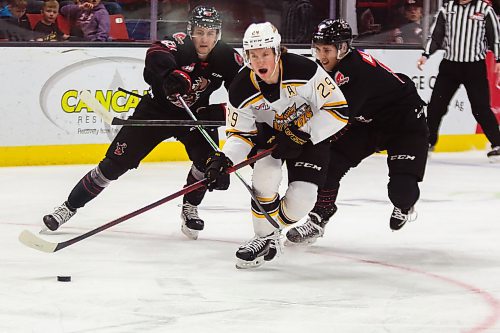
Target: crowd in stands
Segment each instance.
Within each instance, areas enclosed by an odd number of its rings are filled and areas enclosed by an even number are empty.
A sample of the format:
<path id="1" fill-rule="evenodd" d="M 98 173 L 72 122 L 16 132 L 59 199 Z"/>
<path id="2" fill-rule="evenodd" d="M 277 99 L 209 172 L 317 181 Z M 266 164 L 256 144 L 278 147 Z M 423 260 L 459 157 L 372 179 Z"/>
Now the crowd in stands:
<path id="1" fill-rule="evenodd" d="M 356 3 L 357 25 L 358 31 L 358 41 L 367 41 L 372 43 L 385 44 L 415 44 L 422 45 L 423 41 L 423 30 L 422 26 L 423 10 L 423 0 L 358 0 Z"/>
<path id="2" fill-rule="evenodd" d="M 126 40 L 148 40 L 150 36 L 150 1 L 138 0 L 118 0 L 112 1 L 94 0 L 0 0 L 0 41 L 95 41 Z M 179 0 L 158 0 L 158 14 L 157 37 L 161 38 L 172 33 L 185 30 L 187 16 L 190 10 L 200 4 L 215 6 L 223 14 L 225 22 L 229 22 L 224 32 L 225 41 L 234 42 L 240 41 L 243 31 L 250 23 L 269 20 L 269 15 L 281 21 L 280 29 L 284 42 L 288 44 L 308 44 L 314 28 L 329 12 L 329 1 L 319 0 L 287 0 L 268 2 L 260 6 L 253 1 Z M 422 34 L 423 0 L 356 0 L 356 13 L 358 36 L 356 40 L 382 44 L 415 44 L 422 45 Z M 115 34 L 118 28 L 122 30 L 118 37 Z M 115 26 L 121 24 L 119 28 Z"/>
<path id="3" fill-rule="evenodd" d="M 115 2 L 96 0 L 71 0 L 67 1 L 47 0 L 43 1 L 31 0 L 8 0 L 0 3 L 0 41 L 107 41 L 112 38 L 112 15 L 122 16 L 121 22 L 124 26 L 123 17 L 121 13 L 121 6 Z"/>

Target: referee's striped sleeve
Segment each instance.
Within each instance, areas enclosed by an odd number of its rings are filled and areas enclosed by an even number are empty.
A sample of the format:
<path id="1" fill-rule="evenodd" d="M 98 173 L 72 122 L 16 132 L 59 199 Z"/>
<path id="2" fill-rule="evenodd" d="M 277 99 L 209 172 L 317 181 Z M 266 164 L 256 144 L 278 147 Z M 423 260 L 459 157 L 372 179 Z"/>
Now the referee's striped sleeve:
<path id="1" fill-rule="evenodd" d="M 432 54 L 438 49 L 442 47 L 445 36 L 445 20 L 444 16 L 445 14 L 445 10 L 442 6 L 435 17 L 436 17 L 430 29 L 430 33 L 426 45 L 424 49 L 424 53 L 428 58 Z"/>
<path id="2" fill-rule="evenodd" d="M 486 10 L 486 35 L 490 49 L 494 52 L 495 58 L 497 62 L 500 62 L 500 26 L 498 22 L 498 19 L 494 10 L 491 6 L 488 6 Z"/>

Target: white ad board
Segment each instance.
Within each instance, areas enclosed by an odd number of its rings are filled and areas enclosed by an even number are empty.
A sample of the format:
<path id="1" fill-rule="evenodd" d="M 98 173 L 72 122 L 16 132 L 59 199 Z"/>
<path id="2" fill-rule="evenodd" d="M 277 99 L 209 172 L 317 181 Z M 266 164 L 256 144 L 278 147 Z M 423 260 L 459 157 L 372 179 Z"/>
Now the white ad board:
<path id="1" fill-rule="evenodd" d="M 127 117 L 133 112 L 139 100 L 118 90 L 119 87 L 142 94 L 149 89 L 142 77 L 146 48 L 127 48 L 119 47 L 91 48 L 43 47 L 8 47 L 0 49 L 0 69 L 2 80 L 2 101 L 0 108 L 2 119 L 0 123 L 0 147 L 109 143 L 118 129 L 115 125 L 111 128 L 102 122 L 96 114 L 77 98 L 80 90 L 89 90 L 114 116 Z M 416 69 L 416 61 L 421 52 L 417 50 L 365 50 L 396 72 L 404 72 L 413 79 L 421 96 L 425 101 L 429 100 L 442 53 L 435 54 L 427 63 L 423 72 Z M 461 87 L 450 104 L 449 113 L 443 123 L 441 134 L 475 134 L 476 123 L 471 114 L 466 92 Z M 224 101 L 228 98 L 224 89 L 220 89 L 211 102 Z M 303 54 L 311 54 L 309 49 L 291 51 Z"/>
<path id="2" fill-rule="evenodd" d="M 117 116 L 125 116 L 133 111 L 138 102 L 137 98 L 118 91 L 119 86 L 141 94 L 149 88 L 142 78 L 145 48 L 92 48 L 86 49 L 74 48 L 13 48 L 4 48 L 0 51 L 2 62 L 0 66 L 3 80 L 1 112 L 3 120 L 0 124 L 1 146 L 48 145 L 97 143 L 109 142 L 117 129 L 108 127 L 77 98 L 80 90 L 89 90 L 108 108 Z"/>

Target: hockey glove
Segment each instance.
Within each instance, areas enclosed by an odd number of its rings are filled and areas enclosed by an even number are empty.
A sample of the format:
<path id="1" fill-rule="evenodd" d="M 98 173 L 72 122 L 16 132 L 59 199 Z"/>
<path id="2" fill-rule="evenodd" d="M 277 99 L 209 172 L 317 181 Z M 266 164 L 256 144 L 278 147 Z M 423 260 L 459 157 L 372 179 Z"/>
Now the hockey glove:
<path id="1" fill-rule="evenodd" d="M 229 186 L 230 180 L 230 175 L 226 172 L 228 168 L 232 166 L 233 164 L 229 158 L 222 152 L 217 151 L 212 153 L 207 160 L 206 165 L 205 177 L 208 181 L 207 185 L 206 185 L 209 191 L 218 190 L 227 190 Z"/>
<path id="2" fill-rule="evenodd" d="M 163 83 L 163 87 L 164 91 L 167 96 L 172 95 L 177 93 L 182 95 L 188 93 L 191 89 L 191 80 L 190 76 L 186 72 L 179 70 L 173 70 L 165 79 Z"/>
<path id="3" fill-rule="evenodd" d="M 310 138 L 310 135 L 298 129 L 298 127 L 294 125 L 291 125 L 284 127 L 282 131 L 276 135 L 274 142 L 276 146 L 272 153 L 272 157 L 279 159 L 292 159 L 296 158 L 301 154 L 303 146 Z"/>
<path id="4" fill-rule="evenodd" d="M 198 120 L 224 121 L 225 121 L 226 111 L 226 103 L 223 103 L 219 104 L 212 104 L 205 106 L 199 107 L 196 111 Z"/>

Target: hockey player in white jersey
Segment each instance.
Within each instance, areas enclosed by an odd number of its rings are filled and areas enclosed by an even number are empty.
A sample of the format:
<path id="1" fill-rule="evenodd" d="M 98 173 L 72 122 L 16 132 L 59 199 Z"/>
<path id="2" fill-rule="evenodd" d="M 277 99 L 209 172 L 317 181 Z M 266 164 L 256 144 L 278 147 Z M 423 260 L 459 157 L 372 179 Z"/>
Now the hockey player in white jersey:
<path id="1" fill-rule="evenodd" d="M 252 150 L 268 148 L 270 144 L 277 144 L 272 155 L 255 162 L 252 180 L 254 193 L 264 210 L 277 221 L 280 229 L 271 225 L 253 201 L 251 207 L 255 236 L 236 251 L 237 268 L 248 268 L 260 266 L 264 261 L 272 260 L 277 253 L 281 228 L 295 223 L 307 215 L 315 204 L 318 188 L 325 181 L 329 159 L 330 138 L 347 124 L 347 103 L 342 93 L 327 73 L 314 62 L 302 56 L 288 53 L 281 45 L 281 36 L 270 22 L 249 25 L 244 35 L 243 48 L 247 67 L 241 70 L 232 82 L 229 91 L 229 111 L 226 124 L 227 139 L 222 152 L 216 152 L 208 159 L 205 177 L 209 180 L 208 189 L 226 190 L 229 185 L 229 176 L 224 171 L 231 165 L 243 161 Z M 284 196 L 280 198 L 278 191 L 282 178 L 282 166 L 285 162 L 288 173 L 288 187 Z"/>

